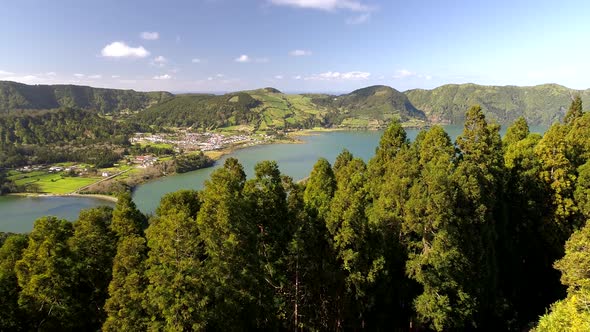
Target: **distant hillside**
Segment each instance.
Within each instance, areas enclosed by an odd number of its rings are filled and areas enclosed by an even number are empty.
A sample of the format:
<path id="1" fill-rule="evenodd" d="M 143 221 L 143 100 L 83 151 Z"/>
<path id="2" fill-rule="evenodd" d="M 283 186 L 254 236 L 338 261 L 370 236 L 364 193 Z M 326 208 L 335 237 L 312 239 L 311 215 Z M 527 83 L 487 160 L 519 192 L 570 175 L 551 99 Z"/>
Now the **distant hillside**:
<path id="1" fill-rule="evenodd" d="M 56 109 L 62 107 L 69 107 L 89 110 L 104 114 L 126 110 L 139 111 L 173 96 L 167 92 L 138 92 L 131 90 L 106 89 L 72 85 L 29 85 L 7 81 L 0 81 L 0 113 L 17 110 L 27 110 Z"/>
<path id="2" fill-rule="evenodd" d="M 28 85 L 0 80 L 0 115 L 9 111 L 58 109 L 64 107 L 82 109 L 102 114 L 142 110 L 131 119 L 144 125 L 191 127 L 207 129 L 238 126 L 247 130 L 288 129 L 318 127 L 375 128 L 384 127 L 394 118 L 410 125 L 418 125 L 426 123 L 463 123 L 465 111 L 471 106 L 477 104 L 481 105 L 488 119 L 507 125 L 523 115 L 532 125 L 548 125 L 563 118 L 573 95 L 580 94 L 585 105 L 590 105 L 590 90 L 574 90 L 555 84 L 549 84 L 530 87 L 504 86 L 486 86 L 471 84 L 449 84 L 431 90 L 415 89 L 402 93 L 390 87 L 380 85 L 363 88 L 343 95 L 317 94 L 285 94 L 274 88 L 268 88 L 217 95 L 209 94 L 184 94 L 174 95 L 168 92 L 141 92 L 70 85 Z"/>
<path id="3" fill-rule="evenodd" d="M 422 120 L 426 119 L 425 114 L 421 111 L 415 108 L 404 94 L 390 87 L 379 85 L 360 89 L 353 92 L 335 97 L 329 97 L 330 99 L 325 105 L 332 108 L 336 108 L 340 122 L 339 124 L 345 125 L 351 122 L 363 122 L 363 120 L 375 123 L 377 125 L 382 125 L 394 119 L 404 122 L 417 119 Z"/>
<path id="4" fill-rule="evenodd" d="M 590 105 L 590 90 L 574 90 L 555 84 L 548 84 L 529 87 L 505 86 L 486 86 L 471 84 L 465 84 L 460 85 L 452 84 L 439 87 L 432 90 L 417 89 L 404 92 L 413 105 L 424 112 L 431 122 L 458 123 L 463 122 L 466 109 L 472 105 L 477 104 L 481 105 L 488 119 L 494 120 L 502 124 L 508 124 L 523 115 L 531 124 L 542 124 L 547 125 L 563 118 L 571 102 L 571 97 L 577 93 L 582 97 L 584 105 Z"/>
<path id="5" fill-rule="evenodd" d="M 371 127 L 381 127 L 393 119 L 404 121 L 419 119 L 425 120 L 424 114 L 412 106 L 405 95 L 389 87 L 375 86 L 357 90 L 349 94 L 338 96 L 319 94 L 287 95 L 274 88 L 270 88 L 226 94 L 221 96 L 198 94 L 179 95 L 147 109 L 136 116 L 138 121 L 144 124 L 164 126 L 190 126 L 206 129 L 237 126 L 247 127 L 252 130 L 310 128 L 318 126 L 329 127 L 339 126 L 364 128 Z"/>

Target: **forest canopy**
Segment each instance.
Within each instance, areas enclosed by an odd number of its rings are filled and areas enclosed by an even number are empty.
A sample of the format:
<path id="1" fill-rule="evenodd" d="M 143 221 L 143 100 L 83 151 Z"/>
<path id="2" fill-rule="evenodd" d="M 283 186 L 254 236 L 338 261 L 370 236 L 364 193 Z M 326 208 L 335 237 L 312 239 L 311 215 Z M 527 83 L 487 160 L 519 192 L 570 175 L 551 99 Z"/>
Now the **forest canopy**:
<path id="1" fill-rule="evenodd" d="M 278 163 L 267 161 L 257 164 L 254 177 L 248 180 L 238 160 L 229 157 L 223 166 L 213 172 L 202 191 L 180 191 L 163 196 L 155 215 L 147 217 L 138 211 L 129 194 L 122 195 L 114 209 L 99 208 L 83 211 L 74 223 L 52 217 L 38 219 L 31 234 L 8 236 L 0 250 L 0 330 L 99 330 L 107 331 L 184 330 L 392 330 L 524 330 L 534 328 L 539 331 L 588 330 L 590 291 L 590 223 L 590 113 L 582 112 L 580 100 L 574 100 L 563 122 L 554 124 L 543 136 L 529 132 L 528 123 L 522 118 L 513 123 L 501 139 L 498 125 L 489 123 L 478 105 L 468 109 L 463 133 L 453 143 L 442 127 L 434 126 L 410 142 L 399 122 L 393 122 L 384 133 L 374 157 L 366 163 L 344 150 L 333 164 L 320 158 L 306 181 L 299 183 L 281 174 Z"/>

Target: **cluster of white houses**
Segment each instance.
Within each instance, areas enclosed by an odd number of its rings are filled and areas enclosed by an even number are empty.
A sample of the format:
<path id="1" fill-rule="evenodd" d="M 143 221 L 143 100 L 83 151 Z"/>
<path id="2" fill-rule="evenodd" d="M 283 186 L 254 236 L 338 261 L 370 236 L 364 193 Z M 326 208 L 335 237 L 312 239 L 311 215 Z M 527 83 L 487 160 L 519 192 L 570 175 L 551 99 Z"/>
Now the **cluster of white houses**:
<path id="1" fill-rule="evenodd" d="M 253 142 L 257 139 L 247 135 L 223 135 L 221 134 L 208 132 L 204 133 L 193 133 L 186 131 L 181 131 L 174 134 L 158 134 L 136 133 L 134 137 L 130 139 L 131 144 L 142 142 L 161 144 L 161 143 L 170 144 L 180 149 L 187 151 L 199 150 L 204 151 L 218 150 L 233 144 Z"/>

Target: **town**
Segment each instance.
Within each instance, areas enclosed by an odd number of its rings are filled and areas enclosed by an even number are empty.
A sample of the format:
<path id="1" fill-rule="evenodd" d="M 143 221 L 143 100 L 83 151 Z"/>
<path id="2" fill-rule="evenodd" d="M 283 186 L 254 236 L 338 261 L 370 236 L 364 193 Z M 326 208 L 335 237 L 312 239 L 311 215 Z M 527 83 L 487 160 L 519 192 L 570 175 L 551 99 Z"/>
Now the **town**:
<path id="1" fill-rule="evenodd" d="M 192 132 L 183 129 L 171 134 L 165 133 L 152 134 L 148 133 L 137 133 L 129 140 L 133 144 L 140 143 L 155 144 L 169 144 L 173 146 L 177 152 L 181 151 L 208 151 L 219 150 L 237 145 L 246 146 L 258 144 L 272 140 L 273 136 L 264 134 L 256 135 L 251 135 L 239 134 L 235 135 L 215 133 L 211 132 L 197 133 Z"/>

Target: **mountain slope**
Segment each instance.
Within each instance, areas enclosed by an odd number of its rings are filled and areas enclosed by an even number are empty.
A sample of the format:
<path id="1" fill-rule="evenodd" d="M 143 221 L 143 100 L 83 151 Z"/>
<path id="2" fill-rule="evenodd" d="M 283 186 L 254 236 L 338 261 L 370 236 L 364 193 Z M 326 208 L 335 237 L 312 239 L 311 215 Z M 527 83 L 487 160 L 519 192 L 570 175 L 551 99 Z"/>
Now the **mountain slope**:
<path id="1" fill-rule="evenodd" d="M 365 128 L 370 127 L 382 127 L 394 118 L 405 122 L 411 120 L 425 120 L 425 115 L 414 107 L 405 95 L 394 89 L 383 86 L 373 86 L 338 96 L 322 94 L 310 94 L 296 95 L 284 94 L 273 88 L 269 88 L 225 94 L 221 96 L 209 95 L 180 95 L 149 108 L 135 117 L 143 124 L 184 127 L 189 126 L 206 129 L 236 126 L 247 126 L 254 130 L 308 128 L 319 126 L 328 127 L 340 126 Z"/>
<path id="2" fill-rule="evenodd" d="M 424 112 L 430 121 L 446 123 L 461 123 L 464 119 L 465 110 L 471 106 L 477 104 L 481 105 L 488 119 L 494 120 L 502 124 L 509 124 L 519 117 L 524 116 L 530 124 L 539 124 L 548 125 L 555 121 L 562 119 L 571 102 L 571 97 L 577 93 L 581 96 L 585 105 L 590 105 L 590 90 L 575 90 L 554 84 L 548 84 L 529 87 L 505 86 L 487 86 L 472 84 L 449 84 L 430 90 L 417 89 L 404 92 L 413 105 Z"/>
<path id="3" fill-rule="evenodd" d="M 125 110 L 136 111 L 146 108 L 173 96 L 167 92 L 138 92 L 131 90 L 126 90 L 95 88 L 86 86 L 66 85 L 29 85 L 7 81 L 0 81 L 0 113 L 16 110 L 27 110 L 56 109 L 62 107 L 70 107 L 94 111 L 100 113 L 111 113 Z"/>

